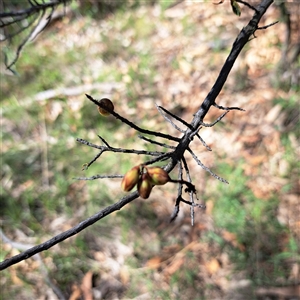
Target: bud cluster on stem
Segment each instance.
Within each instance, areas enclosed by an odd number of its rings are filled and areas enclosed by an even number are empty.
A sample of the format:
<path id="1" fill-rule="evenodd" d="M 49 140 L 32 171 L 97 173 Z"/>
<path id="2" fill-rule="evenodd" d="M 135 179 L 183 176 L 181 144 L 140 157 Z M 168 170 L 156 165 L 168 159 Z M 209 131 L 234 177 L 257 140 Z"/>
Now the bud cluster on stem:
<path id="1" fill-rule="evenodd" d="M 151 192 L 154 185 L 163 185 L 172 180 L 171 179 L 168 174 L 165 170 L 159 167 L 148 167 L 143 164 L 136 166 L 129 170 L 124 176 L 122 181 L 121 186 L 124 191 L 131 191 L 136 184 L 140 197 L 147 199 L 150 195 Z"/>

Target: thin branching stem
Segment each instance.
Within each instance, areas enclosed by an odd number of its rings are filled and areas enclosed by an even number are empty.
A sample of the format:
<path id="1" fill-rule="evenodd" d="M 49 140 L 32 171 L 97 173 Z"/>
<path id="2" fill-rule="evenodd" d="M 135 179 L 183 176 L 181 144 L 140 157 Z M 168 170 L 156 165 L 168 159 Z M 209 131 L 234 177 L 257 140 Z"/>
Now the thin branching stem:
<path id="1" fill-rule="evenodd" d="M 168 139 L 178 143 L 174 151 L 160 155 L 151 161 L 146 162 L 150 164 L 157 161 L 171 159 L 165 169 L 167 172 L 171 172 L 182 159 L 186 150 L 190 153 L 196 162 L 205 170 L 209 172 L 212 176 L 225 183 L 229 183 L 226 180 L 213 173 L 209 168 L 205 167 L 202 163 L 189 147 L 189 145 L 192 141 L 190 137 L 203 123 L 204 118 L 212 105 L 214 105 L 216 99 L 222 89 L 233 66 L 242 49 L 248 42 L 258 28 L 258 24 L 265 13 L 274 0 L 262 0 L 257 7 L 253 16 L 247 25 L 241 31 L 237 37 L 232 47 L 231 51 L 224 64 L 215 83 L 199 108 L 185 133 L 180 139 L 169 135 L 147 130 L 141 128 L 114 112 L 110 113 L 127 125 L 144 134 L 148 134 Z M 27 259 L 38 253 L 46 250 L 70 237 L 75 235 L 81 231 L 115 211 L 119 210 L 140 196 L 137 191 L 124 197 L 117 202 L 103 209 L 94 215 L 81 222 L 72 228 L 54 237 L 49 240 L 31 248 L 19 254 L 7 259 L 0 263 L 0 271 L 23 260 Z M 196 193 L 195 186 L 189 182 L 182 179 L 171 180 L 171 182 L 187 185 L 186 192 L 192 192 Z M 176 201 L 176 204 L 182 202 L 187 203 L 187 201 L 179 197 Z M 98 102 L 91 97 L 87 95 L 88 98 L 97 105 L 101 107 Z M 188 202 L 188 204 L 193 205 L 195 204 Z"/>
<path id="2" fill-rule="evenodd" d="M 205 127 L 212 127 L 217 123 L 222 120 L 224 116 L 229 112 L 227 111 L 225 112 L 220 116 L 217 118 L 217 120 L 212 123 L 207 123 L 201 122 L 201 126 L 202 125 Z"/>
<path id="3" fill-rule="evenodd" d="M 148 130 L 141 128 L 112 110 L 107 109 L 108 108 L 104 106 L 92 97 L 90 95 L 86 94 L 86 97 L 95 104 L 100 107 L 105 109 L 110 113 L 117 119 L 126 124 L 137 131 L 142 133 L 152 135 L 170 140 L 178 142 L 180 141 L 180 139 L 167 134 L 162 133 L 154 131 Z"/>
<path id="4" fill-rule="evenodd" d="M 226 111 L 233 110 L 245 111 L 244 109 L 237 107 L 224 107 L 219 105 L 215 103 L 214 102 L 213 106 L 219 109 L 224 110 L 228 110 Z"/>
<path id="5" fill-rule="evenodd" d="M 200 166 L 205 170 L 210 173 L 213 177 L 224 183 L 230 184 L 228 182 L 228 181 L 221 177 L 217 175 L 213 172 L 200 161 L 200 160 L 193 152 L 190 148 L 187 149 L 188 151 L 192 156 L 199 166 Z"/>
<path id="6" fill-rule="evenodd" d="M 257 30 L 264 30 L 270 27 L 275 25 L 276 24 L 280 22 L 278 21 L 274 21 L 276 22 L 273 22 L 267 25 L 259 27 L 257 27 Z"/>
<path id="7" fill-rule="evenodd" d="M 253 6 L 246 2 L 242 0 L 235 0 L 238 2 L 244 5 L 253 10 L 257 13 L 258 13 L 258 10 Z"/>
<path id="8" fill-rule="evenodd" d="M 139 135 L 138 136 L 139 138 L 153 144 L 166 148 L 173 149 L 177 148 L 175 146 L 171 146 L 164 143 L 161 143 L 146 137 Z"/>
<path id="9" fill-rule="evenodd" d="M 72 179 L 81 180 L 87 180 L 85 181 L 90 180 L 102 179 L 111 178 L 122 178 L 125 176 L 123 175 L 105 175 L 101 174 L 103 175 L 96 175 L 89 177 L 76 177 Z"/>
<path id="10" fill-rule="evenodd" d="M 190 208 L 191 218 L 191 224 L 193 227 L 194 223 L 194 208 L 193 203 L 194 205 L 194 200 L 193 196 L 194 194 L 193 192 L 189 192 L 190 200 L 192 204 Z M 189 168 L 187 163 L 184 157 L 182 159 L 183 164 L 186 174 L 188 182 L 192 183 L 192 180 L 190 174 Z"/>
<path id="11" fill-rule="evenodd" d="M 159 112 L 167 122 L 168 122 L 177 130 L 182 133 L 184 133 L 184 130 L 179 127 L 169 118 L 162 112 L 163 108 L 157 105 L 156 106 Z"/>

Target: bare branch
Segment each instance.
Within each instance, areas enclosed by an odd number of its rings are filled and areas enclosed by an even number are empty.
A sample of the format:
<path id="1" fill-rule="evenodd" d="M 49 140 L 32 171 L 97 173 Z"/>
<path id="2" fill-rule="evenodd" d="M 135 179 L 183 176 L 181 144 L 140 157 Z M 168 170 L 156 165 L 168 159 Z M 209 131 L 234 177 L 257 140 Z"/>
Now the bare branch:
<path id="1" fill-rule="evenodd" d="M 261 27 L 257 27 L 257 30 L 263 30 L 268 28 L 272 26 L 277 24 L 278 23 L 280 22 L 278 21 L 274 21 L 276 22 L 273 22 L 267 25 Z"/>
<path id="2" fill-rule="evenodd" d="M 245 111 L 244 109 L 237 107 L 224 107 L 219 105 L 215 103 L 214 102 L 213 106 L 219 109 L 224 110 L 228 110 L 226 111 L 233 110 Z"/>
<path id="3" fill-rule="evenodd" d="M 104 152 L 108 152 L 123 153 L 141 155 L 160 156 L 164 154 L 165 154 L 165 152 L 151 151 L 142 150 L 128 149 L 111 147 L 103 138 L 98 135 L 98 136 L 103 142 L 106 146 L 99 146 L 89 142 L 83 139 L 77 138 L 76 141 L 78 142 L 86 145 L 100 150 L 100 151 L 89 163 L 85 164 L 84 170 L 85 168 L 85 170 L 89 168 Z"/>
<path id="4" fill-rule="evenodd" d="M 222 118 L 230 111 L 227 111 L 225 112 L 220 116 L 217 118 L 217 120 L 212 123 L 207 123 L 201 122 L 201 126 L 202 125 L 205 127 L 212 127 L 217 123 L 222 120 Z"/>
<path id="5" fill-rule="evenodd" d="M 174 128 L 182 133 L 184 133 L 184 130 L 180 128 L 170 119 L 164 114 L 163 115 L 162 110 L 157 104 L 156 106 L 158 110 L 165 120 L 171 124 Z"/>
<path id="6" fill-rule="evenodd" d="M 141 139 L 153 144 L 163 147 L 171 149 L 175 149 L 176 148 L 175 146 L 171 146 L 163 143 L 158 142 L 143 136 L 139 135 L 138 137 Z"/>
<path id="7" fill-rule="evenodd" d="M 194 129 L 189 126 L 191 125 L 176 115 L 172 113 L 166 109 L 161 106 L 156 105 L 156 106 L 159 111 L 163 111 L 171 116 L 175 119 L 183 124 L 187 127 L 191 129 Z M 168 122 L 170 122 L 176 126 L 174 123 L 163 114 L 162 114 L 167 121 L 168 119 Z M 178 130 L 182 132 L 185 132 L 179 128 L 175 128 Z"/>
<path id="8" fill-rule="evenodd" d="M 236 0 L 236 2 L 238 2 L 244 5 L 253 10 L 257 13 L 259 13 L 259 12 L 255 7 L 244 1 L 240 0 Z"/>
<path id="9" fill-rule="evenodd" d="M 64 8 L 68 2 L 71 2 L 71 0 L 54 0 L 46 2 L 42 1 L 41 2 L 29 0 L 27 0 L 28 7 L 20 10 L 15 10 L 12 8 L 3 8 L 3 11 L 0 12 L 0 17 L 1 23 L 0 27 L 3 28 L 4 36 L 2 41 L 9 40 L 15 37 L 21 33 L 26 31 L 27 29 L 31 28 L 29 32 L 25 34 L 25 36 L 17 47 L 15 56 L 9 64 L 7 56 L 5 59 L 6 68 L 15 74 L 15 71 L 11 69 L 15 64 L 19 58 L 21 52 L 29 40 L 32 39 L 46 28 L 46 27 L 52 20 L 54 11 L 59 5 L 63 4 Z M 20 29 L 13 31 L 13 26 L 16 25 L 20 27 Z M 46 17 L 46 12 L 50 10 L 49 14 Z M 23 7 L 26 5 L 24 1 Z M 13 32 L 9 33 L 9 30 Z M 3 54 L 6 56 L 6 53 Z"/>
<path id="10" fill-rule="evenodd" d="M 220 181 L 225 183 L 229 184 L 228 181 L 217 175 L 213 172 L 200 161 L 199 159 L 193 152 L 190 148 L 186 149 L 188 150 L 194 159 L 197 163 L 199 165 L 205 170 L 208 172 L 214 177 Z"/>
<path id="11" fill-rule="evenodd" d="M 264 14 L 269 7 L 275 0 L 262 0 L 260 4 L 256 9 L 254 15 L 247 25 L 241 31 L 237 37 L 233 45 L 230 53 L 224 64 L 216 81 L 209 93 L 206 97 L 201 106 L 197 112 L 191 124 L 195 129 L 200 125 L 211 106 L 215 103 L 215 99 L 219 94 L 222 89 L 233 66 L 239 54 L 243 48 L 248 42 L 251 37 L 255 32 L 257 30 L 258 24 Z"/>
<path id="12" fill-rule="evenodd" d="M 100 107 L 106 109 L 110 113 L 117 119 L 126 124 L 137 131 L 141 132 L 142 133 L 156 136 L 160 137 L 174 141 L 179 142 L 180 140 L 180 139 L 167 134 L 165 134 L 158 132 L 147 130 L 139 127 L 133 123 L 112 110 L 107 109 L 107 107 L 102 106 L 99 102 L 92 97 L 90 95 L 86 94 L 86 97 L 95 104 Z"/>
<path id="13" fill-rule="evenodd" d="M 206 143 L 199 134 L 199 132 L 202 127 L 201 126 L 196 130 L 198 131 L 194 131 L 190 136 L 191 141 L 195 135 L 198 137 L 202 144 L 208 151 L 212 151 L 212 150 Z"/>
<path id="14" fill-rule="evenodd" d="M 190 208 L 191 218 L 191 224 L 193 227 L 194 223 L 194 201 L 193 194 L 194 194 L 193 192 L 189 192 L 190 198 L 192 204 Z M 184 166 L 184 170 L 185 169 L 188 181 L 191 183 L 192 181 L 189 170 L 188 165 L 184 157 L 183 156 L 182 161 Z"/>
<path id="15" fill-rule="evenodd" d="M 121 175 L 93 175 L 95 176 L 87 177 L 76 177 L 72 179 L 81 180 L 94 180 L 98 179 L 113 178 L 122 178 L 125 176 Z"/>
<path id="16" fill-rule="evenodd" d="M 178 195 L 175 204 L 175 206 L 170 218 L 170 222 L 174 221 L 177 218 L 179 211 L 180 202 L 182 198 L 182 191 L 183 185 L 181 182 L 183 179 L 183 170 L 182 163 L 181 160 L 178 164 L 178 182 L 179 180 L 178 189 Z"/>
<path id="17" fill-rule="evenodd" d="M 219 75 L 215 83 L 198 110 L 195 115 L 184 134 L 181 138 L 176 138 L 172 136 L 148 130 L 142 129 L 113 111 L 112 110 L 111 114 L 129 126 L 142 133 L 164 138 L 177 142 L 176 148 L 173 152 L 161 154 L 153 159 L 144 164 L 151 164 L 157 161 L 171 159 L 165 169 L 168 173 L 184 159 L 184 154 L 186 150 L 190 153 L 196 162 L 205 170 L 209 172 L 212 176 L 225 183 L 229 183 L 226 180 L 213 173 L 210 169 L 203 165 L 202 163 L 189 147 L 192 140 L 191 137 L 200 126 L 204 124 L 203 120 L 212 105 L 214 105 L 216 99 L 224 85 L 236 59 L 243 48 L 248 42 L 250 38 L 258 28 L 258 24 L 260 20 L 274 0 L 262 0 L 260 4 L 255 10 L 254 15 L 246 27 L 243 28 L 236 39 L 229 55 L 221 70 Z M 124 197 L 114 204 L 109 206 L 70 229 L 41 244 L 33 247 L 0 263 L 0 271 L 10 266 L 48 249 L 66 239 L 74 235 L 108 215 L 115 211 L 119 210 L 139 196 L 137 191 Z M 189 193 L 196 193 L 195 186 L 190 182 L 182 180 L 182 167 L 180 164 L 179 180 L 169 180 L 179 184 L 179 195 L 176 201 L 175 209 L 172 215 L 171 220 L 177 216 L 179 209 L 179 204 L 181 201 L 190 205 L 195 206 L 193 203 L 185 200 L 180 196 L 182 192 L 182 187 L 180 184 L 184 184 L 188 187 L 184 190 Z M 89 146 L 102 150 L 104 146 L 98 146 L 80 139 L 78 141 Z M 86 96 L 97 105 L 101 107 L 101 105 L 89 95 Z M 106 149 L 111 148 L 107 143 Z M 222 118 L 226 113 L 218 118 Z M 31 0 L 32 3 L 37 1 Z"/>
<path id="18" fill-rule="evenodd" d="M 0 270 L 6 269 L 8 267 L 21 261 L 29 258 L 36 254 L 46 250 L 61 242 L 70 237 L 78 233 L 108 215 L 115 211 L 119 210 L 127 204 L 139 197 L 138 192 L 134 192 L 124 197 L 117 202 L 103 209 L 94 215 L 83 221 L 78 224 L 72 228 L 56 236 L 45 242 L 31 248 L 0 263 Z"/>

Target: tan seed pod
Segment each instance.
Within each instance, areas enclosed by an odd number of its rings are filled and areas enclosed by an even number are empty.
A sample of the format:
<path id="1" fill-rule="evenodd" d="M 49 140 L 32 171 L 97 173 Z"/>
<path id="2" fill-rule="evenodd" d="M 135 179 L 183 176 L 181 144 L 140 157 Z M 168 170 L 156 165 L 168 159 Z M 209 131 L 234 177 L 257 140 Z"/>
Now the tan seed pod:
<path id="1" fill-rule="evenodd" d="M 127 192 L 132 190 L 133 187 L 137 184 L 140 177 L 140 165 L 138 165 L 129 170 L 124 176 L 121 185 L 122 189 Z"/>
<path id="2" fill-rule="evenodd" d="M 152 184 L 155 185 L 163 185 L 170 181 L 170 178 L 167 172 L 163 169 L 159 167 L 146 167 L 147 173 L 148 173 Z"/>
<path id="3" fill-rule="evenodd" d="M 138 191 L 141 198 L 146 199 L 149 197 L 152 190 L 153 186 L 151 182 L 151 180 L 148 174 L 146 173 L 145 172 L 139 180 L 138 183 Z"/>
<path id="4" fill-rule="evenodd" d="M 97 106 L 98 110 L 101 115 L 106 116 L 110 115 L 110 112 L 106 110 L 105 111 L 105 107 L 109 109 L 108 110 L 112 111 L 114 110 L 114 106 L 111 100 L 107 98 L 103 98 L 98 102 L 104 107 Z"/>

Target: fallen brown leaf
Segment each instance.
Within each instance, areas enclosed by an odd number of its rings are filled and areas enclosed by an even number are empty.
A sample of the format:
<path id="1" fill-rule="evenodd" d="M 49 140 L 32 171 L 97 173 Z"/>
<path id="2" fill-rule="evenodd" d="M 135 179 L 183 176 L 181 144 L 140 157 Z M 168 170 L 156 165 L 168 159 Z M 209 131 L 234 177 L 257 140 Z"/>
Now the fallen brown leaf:
<path id="1" fill-rule="evenodd" d="M 92 287 L 92 279 L 93 273 L 90 271 L 88 271 L 85 275 L 82 280 L 81 287 L 82 292 L 85 300 L 93 300 Z"/>

